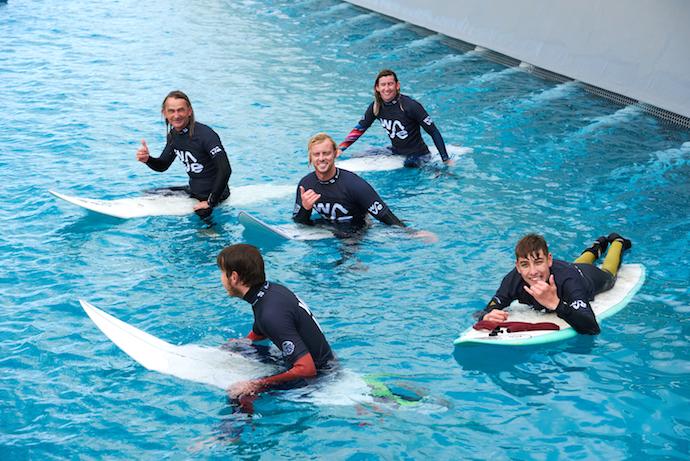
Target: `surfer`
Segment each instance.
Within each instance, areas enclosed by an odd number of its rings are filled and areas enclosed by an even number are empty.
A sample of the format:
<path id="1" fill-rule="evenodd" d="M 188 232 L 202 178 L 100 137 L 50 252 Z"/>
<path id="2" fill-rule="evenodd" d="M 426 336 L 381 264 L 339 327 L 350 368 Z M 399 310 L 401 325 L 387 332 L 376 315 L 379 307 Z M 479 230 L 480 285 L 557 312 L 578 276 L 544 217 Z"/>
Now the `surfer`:
<path id="1" fill-rule="evenodd" d="M 166 121 L 167 138 L 165 147 L 159 157 L 151 157 L 146 141 L 142 139 L 141 144 L 136 153 L 136 159 L 155 171 L 162 172 L 168 169 L 176 157 L 183 163 L 189 178 L 189 186 L 184 188 L 188 194 L 200 201 L 194 207 L 194 212 L 202 218 L 210 216 L 213 208 L 230 196 L 228 184 L 231 173 L 230 163 L 217 133 L 208 126 L 195 121 L 192 105 L 187 95 L 180 91 L 172 91 L 163 100 L 161 112 Z"/>
<path id="2" fill-rule="evenodd" d="M 515 268 L 505 276 L 498 290 L 485 309 L 478 313 L 478 318 L 486 321 L 507 322 L 509 314 L 503 310 L 515 300 L 539 310 L 554 312 L 581 334 L 596 335 L 601 331 L 590 304 L 595 295 L 612 288 L 615 283 L 617 273 L 622 261 L 622 253 L 632 247 L 631 241 L 622 237 L 616 233 L 612 233 L 607 237 L 601 236 L 572 263 L 553 258 L 543 237 L 536 234 L 528 234 L 519 241 L 515 248 Z M 601 269 L 593 264 L 605 251 L 609 247 Z"/>
<path id="3" fill-rule="evenodd" d="M 336 167 L 335 160 L 338 154 L 335 142 L 330 136 L 324 133 L 318 133 L 309 140 L 308 147 L 309 164 L 314 166 L 314 171 L 302 178 L 298 185 L 293 213 L 293 221 L 309 225 L 315 224 L 311 219 L 312 211 L 317 211 L 324 221 L 331 224 L 338 230 L 350 234 L 365 227 L 367 213 L 386 225 L 406 228 L 405 224 L 393 213 L 370 184 L 354 173 Z M 432 242 L 437 240 L 435 234 L 427 231 L 409 231 L 412 235 Z"/>
<path id="4" fill-rule="evenodd" d="M 392 154 L 405 156 L 404 167 L 419 167 L 426 163 L 430 160 L 430 152 L 421 135 L 420 127 L 424 129 L 431 137 L 444 163 L 451 166 L 454 162 L 449 158 L 442 135 L 422 105 L 410 97 L 400 93 L 400 84 L 394 71 L 385 68 L 377 76 L 374 83 L 374 100 L 367 108 L 362 118 L 339 146 L 340 151 L 344 151 L 361 137 L 377 118 L 390 137 L 392 145 L 390 149 Z"/>
<path id="5" fill-rule="evenodd" d="M 252 305 L 254 316 L 253 326 L 247 337 L 250 341 L 259 341 L 267 338 L 280 349 L 284 359 L 290 367 L 287 371 L 274 375 L 236 383 L 228 389 L 230 398 L 239 400 L 243 408 L 248 409 L 251 413 L 251 404 L 259 393 L 268 389 L 289 389 L 304 386 L 318 376 L 337 368 L 337 362 L 329 344 L 307 305 L 287 288 L 278 284 L 266 281 L 263 258 L 256 247 L 246 244 L 234 244 L 222 250 L 217 257 L 217 263 L 221 272 L 221 281 L 230 296 L 243 299 Z"/>

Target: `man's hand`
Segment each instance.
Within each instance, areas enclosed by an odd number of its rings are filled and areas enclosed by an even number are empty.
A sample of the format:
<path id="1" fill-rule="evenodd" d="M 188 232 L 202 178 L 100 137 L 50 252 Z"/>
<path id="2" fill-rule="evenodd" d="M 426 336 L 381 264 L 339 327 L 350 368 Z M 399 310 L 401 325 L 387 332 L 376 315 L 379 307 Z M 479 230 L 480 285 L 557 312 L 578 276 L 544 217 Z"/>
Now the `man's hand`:
<path id="1" fill-rule="evenodd" d="M 141 162 L 146 163 L 149 159 L 149 150 L 145 140 L 143 138 L 141 141 L 141 145 L 137 151 L 136 154 L 136 159 Z"/>
<path id="2" fill-rule="evenodd" d="M 540 281 L 536 282 L 530 287 L 525 285 L 524 288 L 539 304 L 552 311 L 556 309 L 560 302 L 558 296 L 553 274 L 551 274 L 549 278 L 548 282 Z"/>
<path id="3" fill-rule="evenodd" d="M 449 159 L 444 161 L 443 163 L 447 166 L 453 166 L 455 165 L 455 161 L 453 159 L 449 158 Z"/>
<path id="4" fill-rule="evenodd" d="M 421 239 L 425 242 L 430 243 L 435 243 L 439 240 L 436 234 L 430 231 L 422 230 L 418 230 L 420 231 L 414 231 L 411 235 L 415 238 Z"/>
<path id="5" fill-rule="evenodd" d="M 238 399 L 244 396 L 250 396 L 255 395 L 261 390 L 262 384 L 257 380 L 251 380 L 249 381 L 241 381 L 234 384 L 227 390 L 228 394 L 231 399 Z"/>
<path id="6" fill-rule="evenodd" d="M 313 206 L 322 195 L 315 192 L 311 189 L 305 191 L 304 187 L 300 185 L 300 194 L 302 202 L 302 207 L 307 210 L 312 210 Z"/>
<path id="7" fill-rule="evenodd" d="M 205 209 L 211 208 L 210 207 L 207 201 L 201 201 L 194 205 L 193 210 L 195 211 Z"/>
<path id="8" fill-rule="evenodd" d="M 506 322 L 509 316 L 508 312 L 501 310 L 497 309 L 493 309 L 482 318 L 482 320 L 497 322 Z"/>

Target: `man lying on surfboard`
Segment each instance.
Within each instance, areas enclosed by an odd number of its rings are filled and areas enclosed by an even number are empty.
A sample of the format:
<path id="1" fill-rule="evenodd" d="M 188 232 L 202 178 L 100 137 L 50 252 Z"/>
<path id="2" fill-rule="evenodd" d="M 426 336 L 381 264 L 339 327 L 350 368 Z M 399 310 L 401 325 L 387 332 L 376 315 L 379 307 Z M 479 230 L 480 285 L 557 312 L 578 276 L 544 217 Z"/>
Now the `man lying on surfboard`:
<path id="1" fill-rule="evenodd" d="M 343 152 L 366 132 L 373 122 L 378 119 L 391 140 L 391 152 L 395 155 L 405 155 L 404 167 L 419 167 L 428 162 L 430 157 L 430 151 L 422 138 L 420 128 L 422 128 L 431 136 L 443 162 L 451 166 L 453 161 L 449 158 L 444 141 L 438 129 L 422 105 L 417 101 L 400 93 L 400 84 L 394 71 L 385 68 L 377 76 L 374 83 L 374 100 L 367 108 L 364 115 L 339 146 L 339 150 Z"/>
<path id="2" fill-rule="evenodd" d="M 622 261 L 622 252 L 632 247 L 631 241 L 622 237 L 618 234 L 613 233 L 606 237 L 600 237 L 572 263 L 553 258 L 543 237 L 536 234 L 529 234 L 522 238 L 515 247 L 516 260 L 514 269 L 505 276 L 497 292 L 484 310 L 480 311 L 477 315 L 480 320 L 495 322 L 507 322 L 509 314 L 503 310 L 515 300 L 539 310 L 543 309 L 554 313 L 574 328 L 578 333 L 596 335 L 601 331 L 590 304 L 596 294 L 610 289 L 614 286 L 617 273 Z M 593 264 L 604 253 L 609 245 L 609 249 L 601 269 Z"/>
<path id="3" fill-rule="evenodd" d="M 162 113 L 166 121 L 167 138 L 165 147 L 159 157 L 151 157 L 145 140 L 141 140 L 141 145 L 136 154 L 136 159 L 155 171 L 162 172 L 168 169 L 176 157 L 183 163 L 189 176 L 189 186 L 185 189 L 189 195 L 200 201 L 194 207 L 194 212 L 202 218 L 210 216 L 213 208 L 230 196 L 228 184 L 231 173 L 231 168 L 225 151 L 218 135 L 208 126 L 195 121 L 192 105 L 187 95 L 180 91 L 172 91 L 165 98 L 162 104 Z"/>
<path id="4" fill-rule="evenodd" d="M 283 357 L 290 368 L 285 372 L 248 381 L 243 381 L 233 384 L 228 391 L 230 398 L 239 400 L 243 407 L 251 412 L 251 403 L 260 392 L 269 389 L 283 389 L 300 387 L 309 383 L 313 378 L 337 368 L 337 362 L 329 344 L 307 305 L 287 288 L 278 284 L 266 281 L 263 258 L 256 247 L 246 244 L 234 244 L 222 250 L 217 257 L 217 263 L 221 272 L 221 281 L 230 296 L 243 299 L 252 305 L 254 316 L 254 324 L 247 337 L 250 341 L 259 341 L 267 338 L 280 349 Z"/>
<path id="5" fill-rule="evenodd" d="M 317 211 L 324 221 L 346 234 L 351 234 L 365 227 L 367 213 L 386 225 L 406 228 L 404 223 L 393 213 L 370 184 L 353 172 L 336 167 L 335 160 L 338 154 L 335 142 L 330 136 L 324 133 L 318 133 L 309 140 L 308 145 L 309 164 L 314 166 L 315 171 L 303 177 L 298 185 L 293 213 L 293 220 L 298 223 L 312 225 L 312 211 Z M 432 242 L 437 240 L 435 234 L 427 231 L 410 231 L 412 235 Z"/>

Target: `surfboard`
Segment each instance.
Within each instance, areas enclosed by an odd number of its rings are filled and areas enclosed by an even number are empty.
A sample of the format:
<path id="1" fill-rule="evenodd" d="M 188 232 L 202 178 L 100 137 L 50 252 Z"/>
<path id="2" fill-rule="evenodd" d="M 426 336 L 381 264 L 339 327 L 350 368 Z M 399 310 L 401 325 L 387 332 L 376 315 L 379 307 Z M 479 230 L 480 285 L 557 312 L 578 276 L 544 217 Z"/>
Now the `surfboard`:
<path id="1" fill-rule="evenodd" d="M 390 149 L 386 148 L 372 148 L 364 152 L 357 156 L 335 162 L 337 167 L 354 172 L 387 171 L 403 168 L 404 164 L 405 156 L 401 155 L 392 155 Z M 451 159 L 456 160 L 461 156 L 472 152 L 472 148 L 451 145 L 447 145 L 446 148 Z M 433 146 L 429 148 L 431 154 L 432 160 L 431 164 L 440 164 L 441 162 L 436 148 Z"/>
<path id="2" fill-rule="evenodd" d="M 242 210 L 238 215 L 238 220 L 243 226 L 247 232 L 257 237 L 267 238 L 271 240 L 279 242 L 291 240 L 317 240 L 334 237 L 333 233 L 325 229 L 318 227 L 301 225 L 295 223 L 273 226 L 266 223 L 260 219 Z"/>
<path id="3" fill-rule="evenodd" d="M 103 311 L 85 300 L 79 300 L 84 311 L 105 336 L 130 357 L 146 369 L 194 382 L 210 385 L 225 390 L 233 383 L 274 374 L 280 371 L 276 367 L 225 349 L 192 344 L 184 345 L 174 345 L 139 329 Z M 288 399 L 326 405 L 350 405 L 354 403 L 373 403 L 370 387 L 360 375 L 349 370 L 343 370 L 324 382 L 313 386 L 307 391 L 299 389 L 282 394 Z"/>
<path id="4" fill-rule="evenodd" d="M 81 197 L 65 194 L 50 190 L 51 194 L 63 200 L 88 210 L 105 215 L 125 219 L 158 216 L 183 216 L 193 213 L 193 206 L 199 201 L 182 192 L 162 194 L 153 194 L 109 200 L 96 199 Z M 294 194 L 295 186 L 266 184 L 258 184 L 243 186 L 235 186 L 231 188 L 231 196 L 220 205 L 221 207 L 230 205 L 235 206 L 244 206 L 260 202 L 282 198 Z"/>
<path id="5" fill-rule="evenodd" d="M 514 346 L 544 344 L 574 337 L 578 334 L 570 325 L 552 313 L 539 312 L 525 305 L 515 303 L 508 308 L 510 313 L 509 321 L 536 323 L 541 322 L 548 322 L 558 324 L 561 330 L 550 330 L 511 332 L 503 331 L 491 337 L 488 330 L 476 330 L 470 327 L 455 340 L 454 344 L 460 346 L 483 344 L 501 346 Z M 619 270 L 616 283 L 612 289 L 597 295 L 590 304 L 599 323 L 623 309 L 640 289 L 645 279 L 645 267 L 640 264 L 623 264 Z"/>

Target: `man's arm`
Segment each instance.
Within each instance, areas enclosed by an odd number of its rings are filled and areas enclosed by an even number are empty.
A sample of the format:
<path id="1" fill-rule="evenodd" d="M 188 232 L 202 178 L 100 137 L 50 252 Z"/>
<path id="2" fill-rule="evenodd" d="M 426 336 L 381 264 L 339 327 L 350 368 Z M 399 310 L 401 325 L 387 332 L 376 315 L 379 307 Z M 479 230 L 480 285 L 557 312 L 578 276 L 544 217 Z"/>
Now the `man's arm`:
<path id="1" fill-rule="evenodd" d="M 338 149 L 344 152 L 345 150 L 362 136 L 371 125 L 375 119 L 373 112 L 373 104 L 374 103 L 370 104 L 361 120 L 357 124 L 346 137 L 344 141 L 342 141 L 338 147 Z"/>
<path id="2" fill-rule="evenodd" d="M 534 297 L 537 302 L 549 310 L 553 311 L 575 329 L 577 333 L 595 335 L 600 333 L 600 329 L 593 311 L 589 303 L 587 293 L 580 279 L 575 277 L 570 277 L 565 280 L 561 289 L 561 298 L 559 296 L 553 273 L 547 282 L 536 283 L 529 287 L 525 286 L 525 290 Z"/>
<path id="3" fill-rule="evenodd" d="M 212 190 L 207 199 L 207 204 L 212 208 L 216 206 L 227 186 L 232 172 L 230 164 L 226 153 L 217 134 L 213 131 L 213 135 L 209 142 L 205 143 L 204 147 L 207 151 L 215 164 L 217 171 Z"/>
<path id="4" fill-rule="evenodd" d="M 507 307 L 517 298 L 514 288 L 517 282 L 516 277 L 520 277 L 514 269 L 503 278 L 503 279 L 497 291 L 484 309 L 475 313 L 473 316 L 479 320 L 484 320 L 502 322 L 508 319 L 509 314 L 503 310 Z"/>
<path id="5" fill-rule="evenodd" d="M 142 140 L 141 145 L 137 152 L 137 160 L 138 160 L 144 163 L 153 170 L 159 172 L 165 172 L 170 166 L 175 158 L 171 144 L 167 143 L 161 155 L 157 158 L 151 156 L 145 140 Z"/>
<path id="6" fill-rule="evenodd" d="M 440 132 L 422 105 L 415 100 L 416 104 L 411 104 L 410 111 L 411 115 L 427 133 L 432 139 L 440 155 L 443 162 L 448 162 L 450 159 L 446 149 L 445 143 Z"/>

